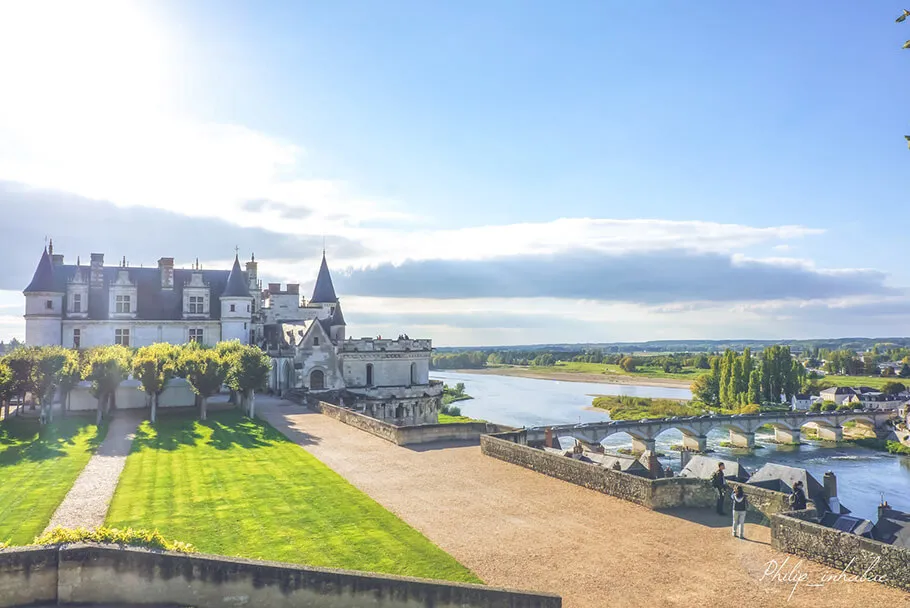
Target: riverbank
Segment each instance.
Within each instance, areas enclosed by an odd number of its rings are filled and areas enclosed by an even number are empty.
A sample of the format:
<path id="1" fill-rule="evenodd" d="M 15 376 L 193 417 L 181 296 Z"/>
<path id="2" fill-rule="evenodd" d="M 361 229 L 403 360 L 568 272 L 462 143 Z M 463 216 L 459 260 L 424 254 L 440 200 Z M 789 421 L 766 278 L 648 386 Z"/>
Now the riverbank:
<path id="1" fill-rule="evenodd" d="M 561 371 L 556 368 L 552 371 L 539 371 L 539 368 L 534 370 L 516 366 L 475 369 L 439 370 L 480 375 L 493 375 L 508 376 L 561 381 L 608 384 L 645 386 L 689 389 L 690 382 L 674 379 L 645 377 L 647 376 Z"/>

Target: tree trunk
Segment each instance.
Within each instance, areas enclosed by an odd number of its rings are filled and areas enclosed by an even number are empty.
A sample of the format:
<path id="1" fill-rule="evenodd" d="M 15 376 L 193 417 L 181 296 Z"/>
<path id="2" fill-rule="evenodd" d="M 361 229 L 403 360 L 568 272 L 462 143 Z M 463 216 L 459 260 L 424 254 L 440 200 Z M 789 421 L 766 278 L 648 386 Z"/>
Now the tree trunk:
<path id="1" fill-rule="evenodd" d="M 101 425 L 104 405 L 107 397 L 106 394 L 102 393 L 97 398 L 97 402 L 96 425 Z"/>
<path id="2" fill-rule="evenodd" d="M 159 394 L 157 393 L 153 395 L 151 405 L 151 411 L 150 418 L 152 423 L 156 423 L 156 416 Z"/>
<path id="3" fill-rule="evenodd" d="M 250 389 L 249 394 L 248 402 L 249 406 L 249 417 L 254 419 L 255 415 L 255 391 Z"/>
<path id="4" fill-rule="evenodd" d="M 204 397 L 200 397 L 200 419 L 204 421 L 207 419 L 207 397 L 202 396 Z"/>

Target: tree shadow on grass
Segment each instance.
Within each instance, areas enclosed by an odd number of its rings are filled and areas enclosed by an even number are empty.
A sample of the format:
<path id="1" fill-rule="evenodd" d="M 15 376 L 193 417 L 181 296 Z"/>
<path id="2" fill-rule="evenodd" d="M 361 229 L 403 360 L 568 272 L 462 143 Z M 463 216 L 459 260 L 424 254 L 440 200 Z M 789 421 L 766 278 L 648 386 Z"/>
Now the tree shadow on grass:
<path id="1" fill-rule="evenodd" d="M 145 422 L 139 427 L 133 447 L 133 451 L 145 448 L 164 450 L 175 450 L 183 446 L 193 446 L 205 444 L 220 450 L 227 450 L 237 448 L 252 449 L 274 445 L 276 438 L 274 429 L 260 422 L 249 418 L 233 409 L 210 413 L 205 421 L 199 420 L 197 415 L 170 416 L 155 423 Z"/>
<path id="2" fill-rule="evenodd" d="M 36 418 L 5 420 L 0 431 L 0 466 L 8 466 L 23 461 L 41 461 L 67 456 L 67 448 L 76 445 L 76 438 L 87 426 L 94 426 L 93 422 L 76 419 L 61 419 L 43 427 Z M 86 443 L 86 450 L 94 451 L 102 442 L 107 430 L 105 422 Z"/>

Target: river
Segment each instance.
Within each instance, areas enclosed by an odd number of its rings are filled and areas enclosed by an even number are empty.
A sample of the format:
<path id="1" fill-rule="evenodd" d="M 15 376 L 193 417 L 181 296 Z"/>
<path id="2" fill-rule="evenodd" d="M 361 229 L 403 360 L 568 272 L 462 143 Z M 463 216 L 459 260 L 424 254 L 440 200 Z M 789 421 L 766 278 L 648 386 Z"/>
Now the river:
<path id="1" fill-rule="evenodd" d="M 751 471 L 769 462 L 804 468 L 820 481 L 826 471 L 833 471 L 838 477 L 838 493 L 842 503 L 858 516 L 876 521 L 876 508 L 882 493 L 894 508 L 910 512 L 910 457 L 893 455 L 856 446 L 813 441 L 803 438 L 804 444 L 799 446 L 784 446 L 772 443 L 773 433 L 756 433 L 756 443 L 762 448 L 751 451 L 721 447 L 720 442 L 728 439 L 728 433 L 718 429 L 708 434 L 708 444 L 718 458 L 737 460 Z M 510 376 L 433 371 L 430 378 L 442 380 L 451 386 L 463 381 L 466 393 L 475 398 L 455 403 L 464 415 L 518 427 L 587 422 L 609 419 L 608 412 L 591 409 L 592 394 L 629 395 L 660 398 L 687 399 L 692 397 L 688 390 L 675 388 L 543 380 Z M 656 441 L 657 451 L 662 453 L 661 462 L 676 471 L 680 470 L 680 454 L 671 447 L 682 443 L 682 433 L 672 429 L 660 435 Z M 608 450 L 631 446 L 631 438 L 623 433 L 609 437 L 603 442 Z"/>

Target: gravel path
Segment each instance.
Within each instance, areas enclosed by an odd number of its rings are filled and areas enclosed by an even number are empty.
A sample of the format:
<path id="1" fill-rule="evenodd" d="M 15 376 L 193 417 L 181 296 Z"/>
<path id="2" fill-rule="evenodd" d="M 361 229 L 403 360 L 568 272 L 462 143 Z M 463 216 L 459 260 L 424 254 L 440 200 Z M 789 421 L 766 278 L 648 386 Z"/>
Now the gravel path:
<path id="1" fill-rule="evenodd" d="M 260 416 L 459 560 L 490 585 L 558 593 L 567 607 L 616 606 L 860 606 L 896 606 L 910 603 L 910 595 L 875 583 L 829 583 L 820 587 L 807 586 L 835 570 L 804 561 L 795 572 L 809 575 L 787 601 L 794 584 L 762 578 L 770 560 L 785 560 L 787 556 L 771 550 L 768 528 L 746 524 L 747 541 L 732 539 L 728 521 L 706 510 L 682 510 L 673 514 L 660 513 L 482 455 L 478 446 L 432 449 L 399 447 L 307 409 L 268 398 L 256 397 Z M 792 555 L 782 572 L 786 576 L 799 560 Z"/>
<path id="2" fill-rule="evenodd" d="M 47 528 L 49 530 L 59 525 L 68 528 L 85 527 L 91 529 L 103 525 L 108 509 L 133 441 L 137 427 L 143 418 L 142 413 L 128 410 L 120 410 L 111 421 L 105 438 L 85 467 L 54 514 Z"/>

